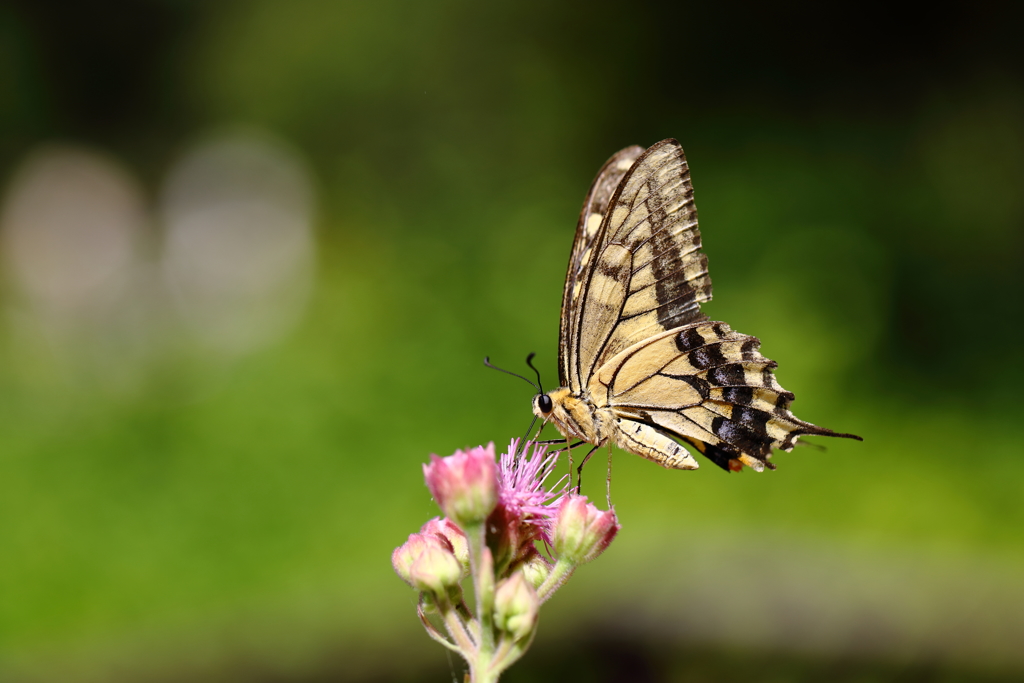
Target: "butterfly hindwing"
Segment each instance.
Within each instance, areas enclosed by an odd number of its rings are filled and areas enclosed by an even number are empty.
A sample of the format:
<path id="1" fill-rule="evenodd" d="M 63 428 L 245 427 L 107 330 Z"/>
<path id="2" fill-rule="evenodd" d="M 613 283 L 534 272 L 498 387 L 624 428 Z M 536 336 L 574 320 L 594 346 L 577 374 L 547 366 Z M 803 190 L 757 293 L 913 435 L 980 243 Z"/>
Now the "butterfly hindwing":
<path id="1" fill-rule="evenodd" d="M 733 331 L 726 323 L 709 321 L 687 325 L 635 345 L 603 366 L 588 388 L 597 403 L 609 406 L 627 425 L 619 427 L 628 433 L 630 421 L 642 423 L 689 443 L 722 467 L 735 468 L 740 462 L 760 471 L 767 464 L 773 449 L 792 450 L 797 437 L 807 434 L 844 436 L 798 419 L 788 410 L 794 396 L 779 385 L 774 375 L 776 363 L 759 353 L 759 339 Z"/>

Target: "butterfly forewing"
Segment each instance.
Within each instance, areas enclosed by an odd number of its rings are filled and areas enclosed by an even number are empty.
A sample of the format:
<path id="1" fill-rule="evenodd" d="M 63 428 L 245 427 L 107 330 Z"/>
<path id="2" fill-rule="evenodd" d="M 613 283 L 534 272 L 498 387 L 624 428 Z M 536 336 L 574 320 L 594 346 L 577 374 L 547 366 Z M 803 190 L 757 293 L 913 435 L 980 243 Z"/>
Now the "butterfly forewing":
<path id="1" fill-rule="evenodd" d="M 578 273 L 570 273 L 564 298 L 573 314 L 568 322 L 568 347 L 560 349 L 569 359 L 569 378 L 581 383 L 571 388 L 583 388 L 595 370 L 620 351 L 655 334 L 704 318 L 698 304 L 711 299 L 711 284 L 701 243 L 688 168 L 682 148 L 673 140 L 667 140 L 650 147 L 626 173 L 608 203 L 591 245 L 582 248 Z"/>
<path id="2" fill-rule="evenodd" d="M 605 163 L 592 184 L 580 213 L 566 278 L 563 294 L 559 341 L 559 359 L 560 381 L 562 386 L 581 387 L 583 383 L 578 371 L 578 324 L 581 310 L 578 304 L 583 282 L 593 263 L 593 248 L 609 204 L 623 177 L 645 150 L 639 146 L 632 146 L 620 151 Z"/>

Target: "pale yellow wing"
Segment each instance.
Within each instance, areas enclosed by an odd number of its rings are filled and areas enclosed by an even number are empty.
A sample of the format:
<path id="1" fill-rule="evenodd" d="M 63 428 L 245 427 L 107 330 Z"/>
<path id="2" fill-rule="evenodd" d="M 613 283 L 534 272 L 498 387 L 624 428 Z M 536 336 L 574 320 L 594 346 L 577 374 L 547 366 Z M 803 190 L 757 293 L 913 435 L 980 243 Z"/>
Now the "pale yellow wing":
<path id="1" fill-rule="evenodd" d="M 591 258 L 595 241 L 611 200 L 623 177 L 645 150 L 639 146 L 631 146 L 620 151 L 611 157 L 600 170 L 592 184 L 583 205 L 579 218 L 566 276 L 561 313 L 559 341 L 559 362 L 560 386 L 569 387 L 576 391 L 581 389 L 583 382 L 578 373 L 578 325 L 581 312 L 579 293 L 583 290 L 578 284 L 585 280 L 592 262 Z"/>
<path id="2" fill-rule="evenodd" d="M 596 405 L 611 407 L 618 419 L 616 441 L 620 447 L 671 467 L 693 467 L 659 439 L 669 436 L 686 441 L 715 463 L 727 469 L 739 469 L 741 463 L 760 471 L 768 462 L 773 449 L 791 450 L 800 436 L 809 434 L 860 439 L 853 435 L 837 433 L 798 419 L 789 409 L 794 395 L 780 387 L 773 374 L 776 363 L 760 354 L 759 339 L 732 331 L 726 323 L 709 321 L 692 324 L 648 339 L 618 354 L 600 369 L 588 386 Z M 637 430 L 638 425 L 646 426 L 649 430 Z"/>
<path id="3" fill-rule="evenodd" d="M 674 140 L 664 140 L 647 149 L 627 171 L 610 200 L 593 237 L 581 245 L 579 232 L 564 296 L 562 348 L 563 384 L 576 390 L 585 386 L 596 369 L 627 347 L 665 331 L 704 319 L 698 304 L 710 299 L 712 289 L 700 236 L 687 163 L 681 146 Z M 596 220 L 590 215 L 583 226 L 584 234 Z"/>

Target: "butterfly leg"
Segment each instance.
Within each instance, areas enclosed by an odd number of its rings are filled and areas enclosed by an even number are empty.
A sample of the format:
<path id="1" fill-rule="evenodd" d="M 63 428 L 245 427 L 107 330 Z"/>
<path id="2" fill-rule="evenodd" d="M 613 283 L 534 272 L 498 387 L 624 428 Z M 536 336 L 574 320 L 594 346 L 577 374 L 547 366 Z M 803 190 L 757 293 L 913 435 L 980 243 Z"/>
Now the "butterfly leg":
<path id="1" fill-rule="evenodd" d="M 557 439 L 534 442 L 543 445 L 565 444 L 565 446 L 553 452 L 553 454 L 558 455 L 562 453 L 567 453 L 570 475 L 573 467 L 572 452 L 571 450 L 587 442 L 581 440 L 571 444 L 570 445 L 568 437 L 563 439 Z"/>
<path id="2" fill-rule="evenodd" d="M 565 446 L 554 451 L 552 451 L 552 454 L 560 454 L 564 452 L 569 452 L 573 449 L 587 442 L 581 441 L 571 444 L 568 443 L 568 439 L 559 439 L 555 440 L 538 441 L 533 443 L 540 445 L 547 445 L 566 444 Z"/>
<path id="3" fill-rule="evenodd" d="M 535 417 L 527 431 L 526 435 L 520 440 L 520 448 L 525 452 L 526 443 L 531 442 L 536 445 L 545 445 L 568 444 L 568 438 L 544 440 L 537 440 L 547 422 L 543 422 L 532 439 L 528 438 L 536 421 Z M 578 443 L 566 448 L 572 448 L 578 445 Z"/>
<path id="4" fill-rule="evenodd" d="M 612 446 L 609 442 L 607 469 L 606 490 L 606 495 L 607 509 L 612 510 L 611 497 L 611 488 L 612 460 Z"/>
<path id="5" fill-rule="evenodd" d="M 568 438 L 564 439 L 559 439 L 534 442 L 540 445 L 566 444 L 562 447 L 551 453 L 555 455 L 559 455 L 564 452 L 567 453 L 569 464 L 569 471 L 572 472 L 572 449 L 586 443 L 582 440 L 575 443 L 570 444 Z"/>
<path id="6" fill-rule="evenodd" d="M 579 495 L 581 490 L 582 478 L 582 470 L 592 455 L 600 446 L 594 446 L 583 459 L 577 469 L 577 479 L 576 494 Z"/>

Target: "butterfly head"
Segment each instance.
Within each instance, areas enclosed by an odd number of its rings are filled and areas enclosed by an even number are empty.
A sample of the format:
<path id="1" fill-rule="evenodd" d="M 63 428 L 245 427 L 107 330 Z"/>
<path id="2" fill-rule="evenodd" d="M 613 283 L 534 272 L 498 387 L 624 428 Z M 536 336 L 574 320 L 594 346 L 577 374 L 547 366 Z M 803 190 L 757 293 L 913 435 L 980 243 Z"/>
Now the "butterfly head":
<path id="1" fill-rule="evenodd" d="M 537 394 L 534 398 L 532 407 L 535 415 L 546 422 L 551 422 L 565 436 L 582 439 L 589 442 L 596 442 L 599 438 L 595 425 L 594 406 L 585 398 L 574 396 L 569 388 L 561 387 L 550 392 Z"/>
<path id="2" fill-rule="evenodd" d="M 565 434 L 565 427 L 568 421 L 567 400 L 571 401 L 570 392 L 568 388 L 563 387 L 546 393 L 539 393 L 533 397 L 532 407 L 533 413 L 544 422 L 552 422 L 561 433 Z M 577 431 L 570 428 L 570 431 Z"/>
<path id="3" fill-rule="evenodd" d="M 536 394 L 533 400 L 533 411 L 536 416 L 545 420 L 549 418 L 554 409 L 554 404 L 550 395 L 546 393 Z"/>

